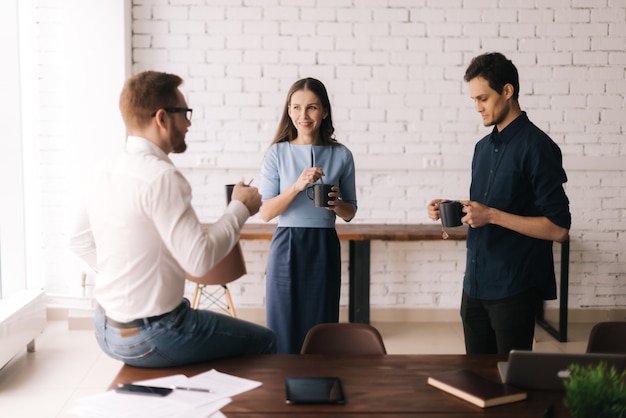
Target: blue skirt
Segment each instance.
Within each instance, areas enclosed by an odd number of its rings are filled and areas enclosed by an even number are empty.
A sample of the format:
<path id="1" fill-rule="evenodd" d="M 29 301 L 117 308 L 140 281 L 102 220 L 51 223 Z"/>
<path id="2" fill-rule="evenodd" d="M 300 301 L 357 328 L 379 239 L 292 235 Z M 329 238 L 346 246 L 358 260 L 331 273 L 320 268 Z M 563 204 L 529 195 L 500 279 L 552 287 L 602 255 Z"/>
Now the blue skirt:
<path id="1" fill-rule="evenodd" d="M 275 232 L 271 241 L 268 264 L 266 272 L 266 312 L 267 326 L 278 335 L 278 353 L 287 354 L 299 354 L 307 332 L 315 325 L 321 323 L 338 322 L 341 276 L 340 244 L 335 228 L 310 228 L 278 227 Z"/>

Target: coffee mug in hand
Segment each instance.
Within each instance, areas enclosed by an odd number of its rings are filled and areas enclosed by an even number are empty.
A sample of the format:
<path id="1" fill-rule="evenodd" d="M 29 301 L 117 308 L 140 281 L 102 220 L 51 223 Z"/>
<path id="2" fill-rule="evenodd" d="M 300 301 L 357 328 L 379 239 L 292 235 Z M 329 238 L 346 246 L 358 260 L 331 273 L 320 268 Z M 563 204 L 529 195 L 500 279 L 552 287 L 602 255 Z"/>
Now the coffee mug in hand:
<path id="1" fill-rule="evenodd" d="M 440 216 L 442 223 L 443 227 L 456 227 L 462 225 L 461 218 L 465 215 L 462 211 L 462 204 L 458 201 L 448 201 L 439 203 L 439 208 Z"/>
<path id="2" fill-rule="evenodd" d="M 314 201 L 315 207 L 329 207 L 328 200 L 334 200 L 336 199 L 328 196 L 328 195 L 332 190 L 333 185 L 329 184 L 314 184 L 307 186 L 306 193 L 308 198 Z"/>
<path id="3" fill-rule="evenodd" d="M 233 190 L 236 185 L 237 184 L 226 184 L 225 186 L 226 198 L 226 202 L 228 206 L 232 200 L 232 196 Z M 246 184 L 244 184 L 244 187 L 249 187 L 254 179 L 252 179 Z"/>
<path id="4" fill-rule="evenodd" d="M 232 199 L 232 195 L 235 184 L 227 184 L 226 186 L 225 184 L 226 197 L 226 201 L 227 205 L 230 204 L 230 203 Z"/>

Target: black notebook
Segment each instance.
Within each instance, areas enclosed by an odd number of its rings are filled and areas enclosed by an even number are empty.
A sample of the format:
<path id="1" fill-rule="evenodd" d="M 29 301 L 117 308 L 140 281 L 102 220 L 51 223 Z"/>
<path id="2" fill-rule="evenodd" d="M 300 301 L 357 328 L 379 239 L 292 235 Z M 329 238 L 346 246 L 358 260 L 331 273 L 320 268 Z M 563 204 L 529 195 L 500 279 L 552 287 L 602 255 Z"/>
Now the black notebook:
<path id="1" fill-rule="evenodd" d="M 345 398 L 339 377 L 288 377 L 285 379 L 286 393 L 286 402 L 290 404 L 318 404 L 322 403 L 331 404 L 341 404 L 345 403 Z"/>

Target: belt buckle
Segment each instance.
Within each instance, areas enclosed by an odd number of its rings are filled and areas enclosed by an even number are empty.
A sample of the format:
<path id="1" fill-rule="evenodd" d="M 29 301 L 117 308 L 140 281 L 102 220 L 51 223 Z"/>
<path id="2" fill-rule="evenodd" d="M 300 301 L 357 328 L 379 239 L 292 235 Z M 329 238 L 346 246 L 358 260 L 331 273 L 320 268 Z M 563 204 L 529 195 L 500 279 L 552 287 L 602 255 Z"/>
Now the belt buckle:
<path id="1" fill-rule="evenodd" d="M 129 337 L 140 334 L 139 333 L 139 327 L 135 327 L 131 328 L 121 328 L 119 329 L 121 337 Z"/>

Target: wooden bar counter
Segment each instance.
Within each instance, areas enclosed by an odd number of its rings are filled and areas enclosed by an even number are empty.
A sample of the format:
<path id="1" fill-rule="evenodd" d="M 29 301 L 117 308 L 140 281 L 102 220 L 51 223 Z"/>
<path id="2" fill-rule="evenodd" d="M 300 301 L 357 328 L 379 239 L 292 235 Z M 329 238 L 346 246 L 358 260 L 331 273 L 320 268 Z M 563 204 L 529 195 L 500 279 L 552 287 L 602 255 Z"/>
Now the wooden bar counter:
<path id="1" fill-rule="evenodd" d="M 442 240 L 442 227 L 438 224 L 427 225 L 425 224 L 369 224 L 347 223 L 337 223 L 336 228 L 340 240 L 359 241 L 375 240 L 398 241 L 431 240 Z M 255 239 L 270 240 L 274 231 L 276 228 L 276 224 L 261 224 L 249 223 L 244 225 L 241 234 L 241 238 L 251 240 Z M 466 240 L 467 227 L 460 227 L 456 228 L 446 228 L 449 235 L 449 240 Z"/>
<path id="2" fill-rule="evenodd" d="M 336 228 L 340 240 L 349 241 L 349 303 L 348 310 L 350 322 L 365 323 L 370 323 L 370 249 L 372 240 L 397 241 L 442 240 L 442 230 L 439 224 L 428 225 L 424 224 L 377 224 L 337 223 Z M 263 224 L 248 223 L 242 228 L 241 239 L 246 240 L 270 240 L 276 228 L 276 224 L 267 223 Z M 447 228 L 448 240 L 466 240 L 467 227 Z M 209 223 L 204 227 L 210 227 Z"/>
<path id="3" fill-rule="evenodd" d="M 440 223 L 426 224 L 383 224 L 337 223 L 336 228 L 340 240 L 349 241 L 349 304 L 348 309 L 350 322 L 365 323 L 370 323 L 370 252 L 372 240 L 391 241 L 442 241 L 442 229 Z M 558 330 L 552 327 L 543 317 L 543 311 L 538 314 L 538 324 L 560 341 L 567 341 L 567 310 L 568 288 L 569 240 L 561 245 L 561 264 L 559 326 Z M 270 240 L 276 227 L 275 223 L 246 223 L 242 229 L 241 240 Z M 447 228 L 448 241 L 466 240 L 467 226 L 452 228 Z M 204 224 L 208 228 L 211 224 Z"/>

